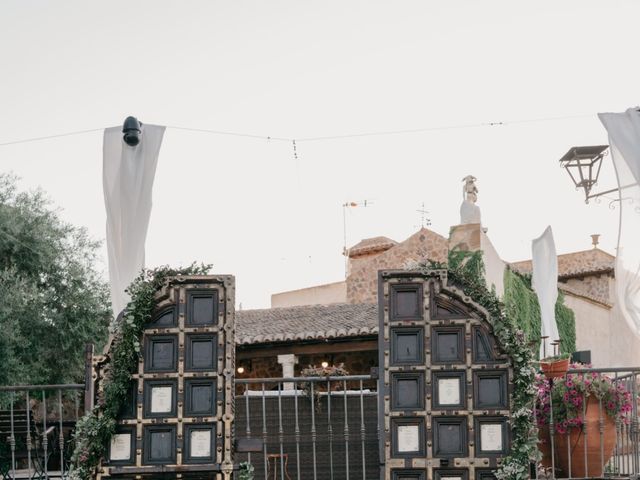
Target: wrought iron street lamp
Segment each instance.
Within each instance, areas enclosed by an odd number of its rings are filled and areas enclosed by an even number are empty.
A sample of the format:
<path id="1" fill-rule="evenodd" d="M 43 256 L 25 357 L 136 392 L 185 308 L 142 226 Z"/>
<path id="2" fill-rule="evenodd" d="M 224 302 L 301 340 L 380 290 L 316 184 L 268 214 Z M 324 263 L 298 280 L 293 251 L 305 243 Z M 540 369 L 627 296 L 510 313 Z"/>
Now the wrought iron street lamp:
<path id="1" fill-rule="evenodd" d="M 585 193 L 585 202 L 588 203 L 590 199 L 598 196 L 605 192 L 598 194 L 591 194 L 592 187 L 597 183 L 602 163 L 603 157 L 607 154 L 608 145 L 599 145 L 597 146 L 582 146 L 572 147 L 560 160 L 560 166 L 566 169 L 575 185 L 576 189 L 582 188 Z"/>

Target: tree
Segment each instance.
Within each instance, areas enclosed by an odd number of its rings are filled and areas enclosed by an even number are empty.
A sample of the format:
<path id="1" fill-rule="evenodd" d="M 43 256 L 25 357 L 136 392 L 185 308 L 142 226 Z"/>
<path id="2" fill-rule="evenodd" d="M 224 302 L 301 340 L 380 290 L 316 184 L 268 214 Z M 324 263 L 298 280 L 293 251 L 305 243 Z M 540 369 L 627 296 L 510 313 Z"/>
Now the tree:
<path id="1" fill-rule="evenodd" d="M 84 345 L 90 342 L 100 346 L 104 343 L 111 314 L 108 287 L 93 267 L 99 242 L 92 241 L 84 228 L 75 227 L 61 220 L 42 191 L 19 192 L 16 186 L 16 177 L 0 173 L 0 385 L 68 383 L 82 381 L 84 362 Z"/>

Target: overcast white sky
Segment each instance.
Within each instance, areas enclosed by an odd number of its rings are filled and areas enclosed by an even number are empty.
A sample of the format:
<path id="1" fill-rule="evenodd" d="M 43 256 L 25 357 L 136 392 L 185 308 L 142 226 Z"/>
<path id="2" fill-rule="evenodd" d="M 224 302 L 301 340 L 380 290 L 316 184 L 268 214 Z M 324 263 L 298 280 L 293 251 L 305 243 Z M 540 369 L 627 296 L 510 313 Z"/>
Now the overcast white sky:
<path id="1" fill-rule="evenodd" d="M 639 1 L 370 1 L 113 1 L 108 2 L 3 0 L 0 11 L 0 142 L 121 124 L 126 115 L 137 115 L 143 122 L 295 138 L 569 116 L 578 118 L 396 135 L 298 143 L 297 163 L 289 143 L 167 130 L 158 166 L 147 246 L 147 266 L 188 263 L 193 260 L 214 263 L 216 273 L 234 273 L 237 278 L 237 301 L 245 308 L 268 307 L 270 293 L 343 279 L 342 202 L 373 199 L 372 208 L 352 210 L 347 217 L 349 244 L 379 234 L 401 241 L 417 230 L 421 202 L 429 210 L 433 229 L 444 235 L 459 219 L 462 178 L 469 173 L 478 177 L 479 202 L 490 237 L 505 261 L 530 258 L 530 241 L 551 224 L 560 253 L 590 248 L 591 233 L 602 233 L 602 248 L 614 252 L 618 214 L 604 202 L 587 206 L 557 161 L 571 146 L 609 143 L 595 113 L 622 110 L 640 103 L 640 64 L 638 60 Z M 22 188 L 43 187 L 69 222 L 87 227 L 94 238 L 105 238 L 101 172 L 101 132 L 0 147 L 0 169 L 20 175 Z M 607 159 L 601 183 L 602 189 L 613 186 L 613 168 Z"/>

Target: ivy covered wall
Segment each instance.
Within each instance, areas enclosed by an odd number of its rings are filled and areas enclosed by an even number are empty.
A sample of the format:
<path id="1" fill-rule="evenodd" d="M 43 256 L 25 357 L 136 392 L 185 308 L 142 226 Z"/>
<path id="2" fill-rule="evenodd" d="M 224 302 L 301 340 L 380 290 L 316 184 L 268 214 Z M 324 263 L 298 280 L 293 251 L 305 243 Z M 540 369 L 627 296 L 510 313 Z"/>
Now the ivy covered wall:
<path id="1" fill-rule="evenodd" d="M 505 272 L 504 284 L 505 288 L 503 300 L 507 317 L 515 323 L 524 332 L 528 342 L 536 342 L 535 352 L 539 350 L 540 339 L 541 319 L 540 309 L 536 294 L 531 287 L 531 280 L 530 276 L 521 275 L 507 268 Z M 556 319 L 561 342 L 561 351 L 567 353 L 573 353 L 576 349 L 575 315 L 573 311 L 564 304 L 564 296 L 560 291 L 555 307 Z"/>
<path id="2" fill-rule="evenodd" d="M 541 319 L 540 309 L 537 297 L 531 286 L 531 277 L 517 273 L 507 268 L 504 275 L 504 295 L 503 300 L 506 317 L 524 332 L 527 342 L 537 342 L 534 352 L 538 352 L 540 343 Z M 573 311 L 564 304 L 564 296 L 560 291 L 557 299 L 555 310 L 561 344 L 561 352 L 566 353 L 573 353 L 576 349 L 575 315 Z M 484 264 L 481 251 L 471 252 L 456 249 L 449 251 L 448 262 L 450 268 L 462 268 L 470 274 L 481 278 L 484 272 Z"/>

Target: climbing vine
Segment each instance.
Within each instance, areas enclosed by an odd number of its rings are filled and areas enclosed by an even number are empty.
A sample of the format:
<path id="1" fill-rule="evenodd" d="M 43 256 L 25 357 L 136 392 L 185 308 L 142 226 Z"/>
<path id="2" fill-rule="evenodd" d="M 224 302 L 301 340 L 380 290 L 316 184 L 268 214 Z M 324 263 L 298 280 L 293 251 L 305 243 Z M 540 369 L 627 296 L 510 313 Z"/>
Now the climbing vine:
<path id="1" fill-rule="evenodd" d="M 150 321 L 154 312 L 156 292 L 162 287 L 169 278 L 184 275 L 202 275 L 208 273 L 212 266 L 194 263 L 188 267 L 175 269 L 165 266 L 154 269 L 144 269 L 127 290 L 131 298 L 123 315 L 114 321 L 110 327 L 112 342 L 108 354 L 109 368 L 104 380 L 103 393 L 98 399 L 97 405 L 81 419 L 77 423 L 74 437 L 75 443 L 70 476 L 71 480 L 91 480 L 101 458 L 105 456 L 110 439 L 115 431 L 117 417 L 124 405 L 129 387 L 132 373 L 135 369 L 141 352 L 140 341 L 145 323 Z"/>
<path id="2" fill-rule="evenodd" d="M 539 352 L 541 324 L 541 313 L 536 293 L 531 289 L 531 276 L 519 274 L 507 268 L 504 277 L 504 302 L 506 315 L 517 327 L 523 331 L 527 342 L 534 344 L 536 352 Z M 560 291 L 555 307 L 556 320 L 558 327 L 561 343 L 561 351 L 565 353 L 573 353 L 576 349 L 575 317 L 573 311 L 564 304 L 564 297 Z"/>
<path id="3" fill-rule="evenodd" d="M 500 480 L 529 480 L 530 462 L 538 458 L 537 439 L 537 431 L 533 419 L 533 404 L 535 397 L 534 379 L 536 371 L 532 365 L 534 360 L 532 350 L 527 343 L 525 334 L 512 319 L 508 317 L 505 306 L 499 299 L 494 291 L 488 289 L 484 277 L 484 269 L 481 252 L 464 252 L 455 250 L 450 253 L 448 265 L 431 262 L 423 267 L 430 268 L 446 268 L 450 282 L 463 290 L 466 294 L 487 311 L 493 330 L 503 349 L 511 357 L 514 373 L 514 387 L 511 400 L 512 413 L 511 420 L 512 443 L 510 455 L 504 458 L 494 475 Z"/>

